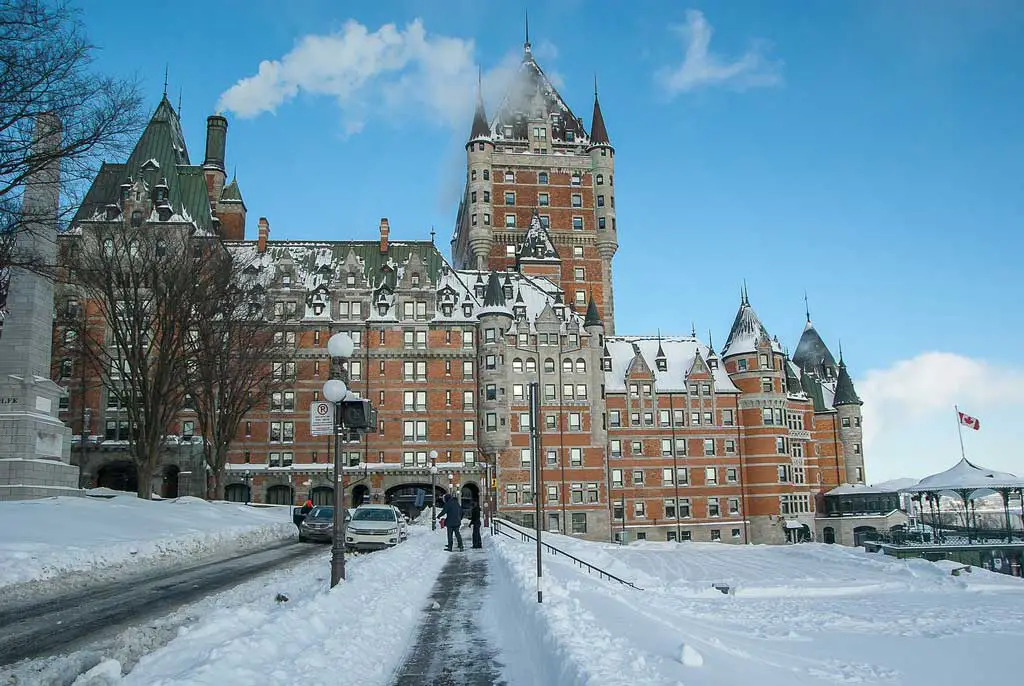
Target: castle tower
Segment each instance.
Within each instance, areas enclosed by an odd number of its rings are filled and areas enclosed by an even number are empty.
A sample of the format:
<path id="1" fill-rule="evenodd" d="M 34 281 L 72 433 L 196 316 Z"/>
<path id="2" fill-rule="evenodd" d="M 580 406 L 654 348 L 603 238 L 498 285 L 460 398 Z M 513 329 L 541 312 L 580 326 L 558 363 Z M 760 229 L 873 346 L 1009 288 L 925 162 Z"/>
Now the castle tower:
<path id="1" fill-rule="evenodd" d="M 602 262 L 602 291 L 605 295 L 604 302 L 604 321 L 609 322 L 609 333 L 614 335 L 614 313 L 612 279 L 612 259 L 618 247 L 614 200 L 614 149 L 610 143 L 600 106 L 595 77 L 594 105 L 593 109 L 590 144 L 587 150 L 592 161 L 597 233 L 596 246 Z"/>
<path id="2" fill-rule="evenodd" d="M 510 413 L 509 395 L 506 391 L 506 372 L 505 368 L 506 348 L 505 334 L 514 319 L 512 310 L 508 307 L 503 289 L 497 272 L 492 271 L 489 276 L 484 298 L 483 307 L 478 310 L 480 325 L 480 347 L 481 351 L 479 381 L 480 386 L 482 429 L 479 442 L 488 459 L 511 446 L 511 427 L 507 419 Z"/>
<path id="3" fill-rule="evenodd" d="M 488 269 L 488 259 L 493 246 L 492 219 L 493 215 L 491 194 L 492 190 L 491 170 L 494 148 L 490 127 L 487 123 L 482 96 L 482 88 L 478 82 L 478 93 L 476 107 L 469 139 L 466 144 L 468 173 L 467 189 L 468 203 L 465 210 L 469 218 L 468 237 L 468 244 L 472 259 L 467 266 L 479 270 Z"/>
<path id="4" fill-rule="evenodd" d="M 556 283 L 562 288 L 566 302 L 582 313 L 592 293 L 608 332 L 613 332 L 610 264 L 617 247 L 613 192 L 613 154 L 600 108 L 596 102 L 591 134 L 568 106 L 535 59 L 527 39 L 519 70 L 488 125 L 479 95 L 467 150 L 467 181 L 452 240 L 452 258 L 457 269 L 519 269 L 518 247 L 522 245 L 534 215 L 548 234 L 562 265 Z"/>
<path id="5" fill-rule="evenodd" d="M 79 468 L 70 465 L 70 431 L 58 417 L 59 400 L 67 393 L 50 379 L 54 302 L 54 283 L 49 278 L 26 269 L 12 266 L 0 345 L 0 499 L 20 499 L 77 494 Z M 33 150 L 39 156 L 52 155 L 52 160 L 29 177 L 25 184 L 21 212 L 24 227 L 17 232 L 15 247 L 17 253 L 45 264 L 54 264 L 56 260 L 57 221 L 60 185 L 60 160 L 54 153 L 61 140 L 61 122 L 50 113 L 37 117 Z"/>
<path id="6" fill-rule="evenodd" d="M 206 152 L 203 167 L 210 203 L 215 203 L 221 198 L 226 178 L 225 163 L 226 137 L 228 125 L 227 118 L 218 114 L 207 117 L 207 124 Z"/>
<path id="7" fill-rule="evenodd" d="M 605 328 L 595 300 L 591 295 L 584 320 L 584 329 L 589 335 L 587 343 L 588 354 L 589 386 L 593 389 L 599 389 L 605 384 L 603 359 L 605 354 Z M 591 421 L 591 427 L 592 441 L 594 445 L 606 445 L 607 439 L 607 430 L 605 424 L 599 421 Z M 599 395 L 595 393 L 594 408 L 594 415 L 605 413 L 605 402 Z"/>
<path id="8" fill-rule="evenodd" d="M 840 351 L 840 358 L 838 366 L 838 375 L 833 403 L 837 413 L 839 422 L 839 439 L 843 447 L 846 482 L 853 484 L 863 484 L 865 479 L 864 466 L 861 407 L 863 403 L 857 394 Z"/>

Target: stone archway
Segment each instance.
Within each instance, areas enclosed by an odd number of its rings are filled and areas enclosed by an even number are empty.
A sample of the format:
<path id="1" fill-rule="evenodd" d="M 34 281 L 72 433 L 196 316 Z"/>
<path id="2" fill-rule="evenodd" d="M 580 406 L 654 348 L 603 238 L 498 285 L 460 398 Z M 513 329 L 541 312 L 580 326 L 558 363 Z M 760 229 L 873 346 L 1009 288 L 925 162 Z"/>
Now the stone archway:
<path id="1" fill-rule="evenodd" d="M 232 502 L 249 502 L 251 497 L 250 488 L 247 484 L 236 483 L 225 486 L 225 500 Z"/>
<path id="2" fill-rule="evenodd" d="M 318 486 L 311 489 L 310 494 L 310 498 L 314 506 L 333 506 L 334 494 L 334 489 L 329 486 Z"/>
<path id="3" fill-rule="evenodd" d="M 266 497 L 265 501 L 267 504 L 286 505 L 292 505 L 294 502 L 294 491 L 292 487 L 287 485 L 275 485 L 269 487 L 266 492 Z"/>
<path id="4" fill-rule="evenodd" d="M 835 544 L 835 529 L 832 527 L 825 527 L 823 531 L 823 542 L 826 544 Z"/>
<path id="5" fill-rule="evenodd" d="M 463 509 L 468 512 L 474 501 L 478 503 L 480 502 L 480 487 L 475 483 L 469 482 L 464 484 L 461 489 L 461 494 L 460 503 Z"/>
<path id="6" fill-rule="evenodd" d="M 425 509 L 429 509 L 432 505 L 431 492 L 431 483 L 403 483 L 388 488 L 385 492 L 385 502 L 396 507 L 413 520 Z M 440 485 L 435 485 L 434 490 L 436 500 L 439 507 L 443 497 L 448 491 Z M 416 505 L 420 490 L 424 493 L 421 507 Z"/>
<path id="7" fill-rule="evenodd" d="M 161 497 L 168 499 L 173 499 L 179 497 L 179 491 L 180 469 L 177 465 L 171 464 L 163 467 L 163 474 L 161 484 Z"/>
<path id="8" fill-rule="evenodd" d="M 136 493 L 138 489 L 138 475 L 136 465 L 131 460 L 115 460 L 102 465 L 97 472 L 97 487 Z"/>
<path id="9" fill-rule="evenodd" d="M 366 503 L 370 502 L 370 488 L 365 484 L 358 484 L 352 488 L 352 498 L 350 506 L 354 508 Z"/>

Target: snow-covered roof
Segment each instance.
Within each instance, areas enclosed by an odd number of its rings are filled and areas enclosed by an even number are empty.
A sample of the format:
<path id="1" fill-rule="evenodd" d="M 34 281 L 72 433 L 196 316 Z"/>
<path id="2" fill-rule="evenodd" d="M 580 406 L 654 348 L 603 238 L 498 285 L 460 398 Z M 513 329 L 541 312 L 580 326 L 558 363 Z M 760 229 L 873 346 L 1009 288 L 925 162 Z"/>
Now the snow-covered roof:
<path id="1" fill-rule="evenodd" d="M 566 305 L 559 303 L 561 291 L 560 286 L 543 277 L 529 276 L 516 272 L 500 272 L 498 276 L 504 292 L 507 307 L 511 309 L 514 317 L 510 331 L 536 333 L 536 319 L 549 307 L 556 312 L 560 307 L 563 313 L 561 330 L 565 331 L 568 326 L 579 329 L 583 329 L 583 318 Z M 458 270 L 457 274 L 462 281 L 469 286 L 482 309 L 483 297 L 491 272 L 472 270 Z"/>
<path id="2" fill-rule="evenodd" d="M 636 356 L 635 345 L 654 375 L 656 388 L 661 392 L 686 391 L 687 378 L 698 352 L 705 362 L 711 353 L 708 347 L 693 337 L 662 337 L 614 336 L 606 338 L 606 347 L 611 358 L 611 371 L 605 371 L 605 384 L 607 392 L 624 392 L 626 388 L 626 373 Z M 719 365 L 717 369 L 712 370 L 716 392 L 739 393 L 739 389 L 734 385 L 723 367 Z M 657 360 L 659 348 L 665 353 L 666 371 L 658 370 Z"/>
<path id="3" fill-rule="evenodd" d="M 908 492 L 937 492 L 962 490 L 973 491 L 1003 488 L 1019 488 L 1024 487 L 1024 479 L 1010 473 L 996 471 L 976 465 L 963 458 L 958 463 L 948 470 L 926 477 L 915 485 L 901 489 Z"/>
<path id="4" fill-rule="evenodd" d="M 782 353 L 782 348 L 777 339 L 772 339 L 749 303 L 744 297 L 732 326 L 725 346 L 722 351 L 723 357 L 739 354 L 751 354 L 757 351 L 758 342 L 764 339 L 769 341 L 772 351 Z"/>
<path id="5" fill-rule="evenodd" d="M 843 484 L 825 493 L 830 496 L 836 495 L 873 494 L 886 494 L 895 493 L 908 488 L 918 483 L 917 479 L 907 478 L 901 478 L 870 485 L 862 484 Z"/>

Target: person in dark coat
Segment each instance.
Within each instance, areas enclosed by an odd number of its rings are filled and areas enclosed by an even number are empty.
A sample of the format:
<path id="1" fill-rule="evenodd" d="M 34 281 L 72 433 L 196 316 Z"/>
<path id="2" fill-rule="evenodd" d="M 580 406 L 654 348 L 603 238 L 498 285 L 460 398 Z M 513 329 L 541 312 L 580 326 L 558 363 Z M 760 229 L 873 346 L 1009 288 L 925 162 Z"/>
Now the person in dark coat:
<path id="1" fill-rule="evenodd" d="M 481 509 L 478 501 L 474 500 L 472 506 L 470 516 L 470 521 L 472 528 L 472 547 L 477 549 L 482 548 L 482 542 L 480 530 L 481 524 Z"/>
<path id="2" fill-rule="evenodd" d="M 307 499 L 301 508 L 300 513 L 304 516 L 308 514 L 313 508 L 313 504 L 311 499 Z"/>
<path id="3" fill-rule="evenodd" d="M 444 496 L 443 506 L 438 518 L 444 517 L 445 521 L 444 525 L 447 530 L 448 538 L 448 544 L 445 549 L 448 551 L 453 551 L 453 535 L 458 543 L 458 549 L 463 552 L 464 546 L 460 531 L 462 516 L 462 509 L 457 499 L 453 498 L 449 493 Z"/>

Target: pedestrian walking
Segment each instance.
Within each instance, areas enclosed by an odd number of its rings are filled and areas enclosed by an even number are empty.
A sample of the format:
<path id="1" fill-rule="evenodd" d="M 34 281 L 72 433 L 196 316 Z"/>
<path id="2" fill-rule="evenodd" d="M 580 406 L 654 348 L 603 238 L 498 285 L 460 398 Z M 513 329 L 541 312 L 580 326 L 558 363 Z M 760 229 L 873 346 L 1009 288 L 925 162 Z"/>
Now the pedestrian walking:
<path id="1" fill-rule="evenodd" d="M 444 497 L 442 510 L 438 518 L 444 520 L 443 527 L 447 529 L 448 544 L 444 550 L 453 551 L 453 536 L 457 540 L 459 552 L 464 550 L 464 545 L 460 530 L 462 517 L 462 510 L 458 501 L 448 493 Z"/>
<path id="2" fill-rule="evenodd" d="M 478 549 L 482 547 L 482 542 L 480 530 L 481 524 L 481 509 L 477 500 L 473 500 L 470 516 L 470 521 L 472 528 L 472 548 Z"/>

